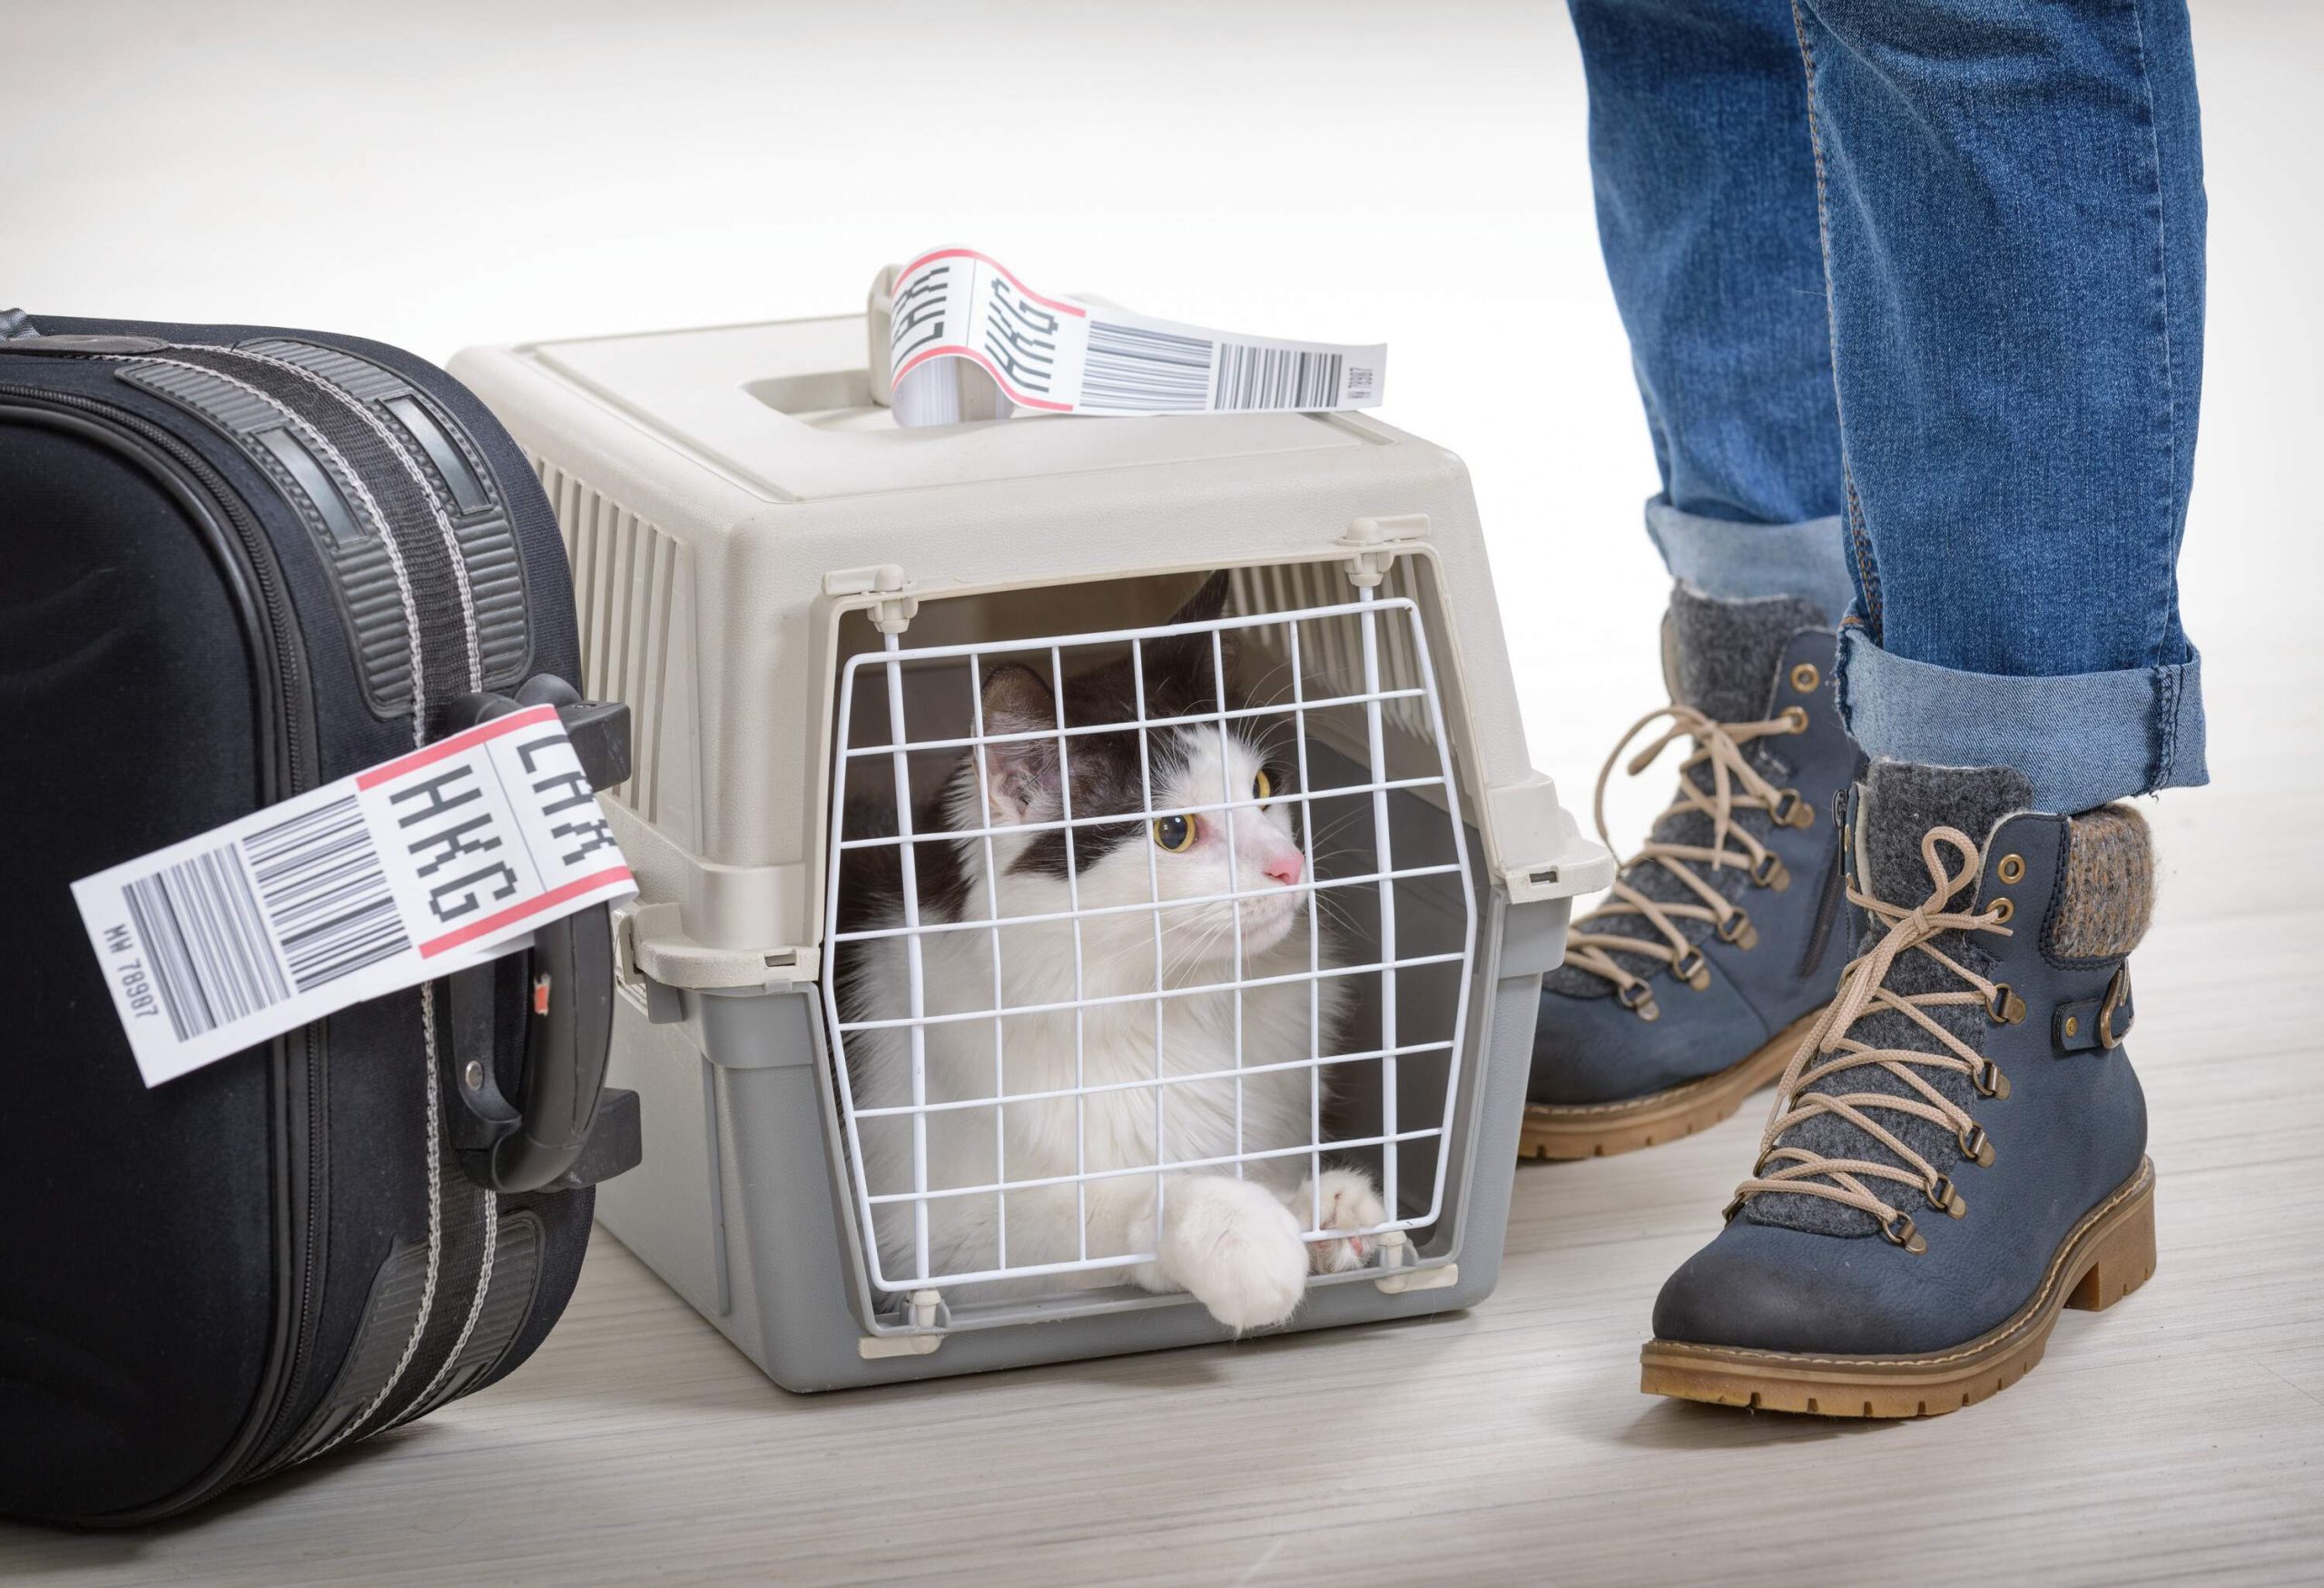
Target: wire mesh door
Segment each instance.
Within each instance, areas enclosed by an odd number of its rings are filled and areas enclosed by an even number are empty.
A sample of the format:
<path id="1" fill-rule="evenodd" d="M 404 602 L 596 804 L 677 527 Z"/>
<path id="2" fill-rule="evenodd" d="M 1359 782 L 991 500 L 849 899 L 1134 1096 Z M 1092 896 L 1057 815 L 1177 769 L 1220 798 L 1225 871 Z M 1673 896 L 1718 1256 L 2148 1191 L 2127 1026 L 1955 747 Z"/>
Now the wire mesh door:
<path id="1" fill-rule="evenodd" d="M 978 1295 L 1019 1297 L 1113 1283 L 1150 1272 L 1172 1203 L 1204 1175 L 1259 1181 L 1284 1200 L 1307 1242 L 1328 1245 L 1333 1271 L 1375 1261 L 1384 1238 L 1433 1223 L 1444 1204 L 1478 917 L 1458 786 L 1423 623 L 1413 601 L 1363 590 L 1359 601 L 1047 638 L 886 649 L 852 656 L 842 674 L 827 883 L 825 1005 L 853 1191 L 872 1285 L 885 1294 L 976 1286 Z M 1392 766 L 1383 711 L 1428 725 L 1427 761 Z M 1354 1217 L 1326 1196 L 1368 1177 L 1378 1191 Z M 1238 660 L 1268 664 L 1247 693 Z"/>

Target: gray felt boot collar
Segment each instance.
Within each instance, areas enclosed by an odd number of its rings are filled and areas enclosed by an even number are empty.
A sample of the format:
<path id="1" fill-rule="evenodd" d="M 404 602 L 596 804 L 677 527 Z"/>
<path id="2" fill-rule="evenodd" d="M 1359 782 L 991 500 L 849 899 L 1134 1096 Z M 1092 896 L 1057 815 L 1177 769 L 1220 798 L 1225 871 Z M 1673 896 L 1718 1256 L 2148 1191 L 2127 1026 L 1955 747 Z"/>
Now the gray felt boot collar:
<path id="1" fill-rule="evenodd" d="M 1995 825 L 2007 816 L 2031 808 L 2032 784 L 2024 774 L 2009 767 L 1946 767 L 1879 759 L 1871 764 L 1856 805 L 1855 849 L 1856 874 L 1874 895 L 1888 902 L 1910 903 L 1927 894 L 1930 884 L 1921 843 L 1930 829 L 1948 825 L 1965 833 L 1982 849 Z"/>
<path id="2" fill-rule="evenodd" d="M 1828 630 L 1813 603 L 1798 597 L 1777 597 L 1743 600 L 1718 600 L 1683 582 L 1675 585 L 1664 622 L 1665 677 L 1674 699 L 1723 723 L 1756 720 L 1768 711 L 1773 676 L 1791 636 L 1804 629 Z"/>

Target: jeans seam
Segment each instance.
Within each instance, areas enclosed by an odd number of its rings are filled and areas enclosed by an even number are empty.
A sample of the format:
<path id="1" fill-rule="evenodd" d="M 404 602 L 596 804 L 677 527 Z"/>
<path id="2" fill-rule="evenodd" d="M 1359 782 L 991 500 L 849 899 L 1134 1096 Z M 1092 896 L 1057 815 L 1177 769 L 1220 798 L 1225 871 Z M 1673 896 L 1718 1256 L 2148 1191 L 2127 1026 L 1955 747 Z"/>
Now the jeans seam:
<path id="1" fill-rule="evenodd" d="M 2165 465 L 2156 518 L 2169 539 L 2177 496 L 2177 433 L 2179 426 L 2170 313 L 2168 223 L 2158 125 L 2152 77 L 2148 70 L 2142 0 L 2125 0 L 2132 28 L 2141 94 L 2141 110 L 2147 123 L 2149 163 L 2146 171 L 2155 218 L 2151 282 L 2156 318 L 2162 409 L 2160 435 Z M 2157 615 L 2149 649 L 2152 666 L 2166 666 L 2164 647 L 2171 631 L 2176 607 L 2176 579 L 2165 579 L 2165 599 L 2155 604 Z M 2162 733 L 2166 770 L 2169 763 L 2171 728 L 2166 725 Z M 2175 547 L 2166 556 L 2175 560 Z"/>
<path id="2" fill-rule="evenodd" d="M 2161 715 L 2158 735 L 2158 758 L 2155 773 L 2145 793 L 2170 786 L 2175 765 L 2179 696 L 2182 683 L 2179 669 L 2168 666 L 2158 666 L 2156 708 Z"/>
<path id="3" fill-rule="evenodd" d="M 1808 129 L 1816 176 L 1818 242 L 1826 281 L 1827 335 L 1832 368 L 1835 420 L 1840 438 L 1846 508 L 1851 547 L 1863 596 L 1866 619 L 1873 635 L 1879 632 L 1881 611 L 1878 581 L 1850 461 L 1846 411 L 1841 399 L 1837 370 L 1838 343 L 1829 238 L 1827 171 L 1817 99 L 1815 57 L 1807 37 L 1799 0 L 1789 0 L 1789 8 L 1803 63 Z"/>

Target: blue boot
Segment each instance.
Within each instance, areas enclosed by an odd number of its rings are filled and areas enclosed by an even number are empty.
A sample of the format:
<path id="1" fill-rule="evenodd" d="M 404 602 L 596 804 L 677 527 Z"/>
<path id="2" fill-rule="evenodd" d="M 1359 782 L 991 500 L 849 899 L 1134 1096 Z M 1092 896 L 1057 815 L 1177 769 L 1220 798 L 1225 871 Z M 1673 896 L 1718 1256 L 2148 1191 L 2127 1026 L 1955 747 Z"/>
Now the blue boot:
<path id="1" fill-rule="evenodd" d="M 1662 717 L 1667 730 L 1629 763 L 1634 775 L 1679 738 L 1693 739 L 1677 794 L 1601 906 L 1574 926 L 1565 965 L 1544 980 L 1521 1142 L 1522 1155 L 1570 1159 L 1622 1152 L 1689 1135 L 1732 1114 L 1749 1093 L 1773 1080 L 1832 991 L 1849 947 L 1837 922 L 1842 895 L 1834 808 L 1861 764 L 1840 720 L 1829 680 L 1836 639 L 1810 603 L 1794 598 L 1719 601 L 1679 585 L 1665 621 L 1665 657 L 1674 704 L 1640 721 L 1610 756 L 1597 785 L 1600 835 L 1605 783 L 1632 738 Z"/>
<path id="2" fill-rule="evenodd" d="M 2144 821 L 2120 804 L 2071 817 L 2027 813 L 2031 785 L 2009 769 L 1933 768 L 1880 762 L 1856 797 L 1854 902 L 1869 926 L 1828 1014 L 1785 1073 L 1755 1169 L 1729 1206 L 1725 1230 L 1670 1277 L 1656 1305 L 1641 1387 L 1685 1398 L 1836 1415 L 1904 1416 L 1949 1412 L 2004 1388 L 2038 1362 L 2062 1307 L 2104 1308 L 2145 1280 L 2155 1261 L 2152 1183 L 2142 1094 L 2120 1043 L 2132 1016 L 2127 961 L 2151 914 L 2153 863 Z"/>

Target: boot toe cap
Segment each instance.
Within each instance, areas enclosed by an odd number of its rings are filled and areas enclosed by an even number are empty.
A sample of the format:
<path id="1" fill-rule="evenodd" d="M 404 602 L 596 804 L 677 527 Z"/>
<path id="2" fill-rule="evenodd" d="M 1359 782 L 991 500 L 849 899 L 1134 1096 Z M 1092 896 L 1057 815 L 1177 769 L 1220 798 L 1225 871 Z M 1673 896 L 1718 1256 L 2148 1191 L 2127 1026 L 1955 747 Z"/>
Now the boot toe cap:
<path id="1" fill-rule="evenodd" d="M 1667 1342 L 1787 1353 L 1906 1355 L 1941 1348 L 1957 1339 L 1962 1320 L 1959 1299 L 1930 1289 L 1920 1271 L 1905 1266 L 1921 1260 L 1874 1235 L 1854 1238 L 1753 1224 L 1740 1218 L 1671 1275 L 1656 1299 L 1652 1317 L 1654 1336 Z"/>

